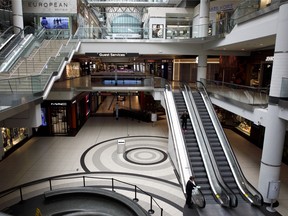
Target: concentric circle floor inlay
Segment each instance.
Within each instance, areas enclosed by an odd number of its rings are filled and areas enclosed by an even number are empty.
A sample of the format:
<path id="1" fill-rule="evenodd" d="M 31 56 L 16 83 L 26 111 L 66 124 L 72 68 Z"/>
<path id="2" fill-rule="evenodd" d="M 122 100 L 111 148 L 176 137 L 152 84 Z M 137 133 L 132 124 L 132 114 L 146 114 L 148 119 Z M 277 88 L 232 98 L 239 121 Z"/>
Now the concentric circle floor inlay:
<path id="1" fill-rule="evenodd" d="M 124 159 L 129 162 L 134 164 L 145 165 L 154 165 L 160 163 L 161 163 L 167 159 L 168 158 L 167 154 L 163 151 L 159 149 L 155 148 L 145 147 L 141 147 L 137 148 L 133 148 L 126 151 L 123 155 Z"/>

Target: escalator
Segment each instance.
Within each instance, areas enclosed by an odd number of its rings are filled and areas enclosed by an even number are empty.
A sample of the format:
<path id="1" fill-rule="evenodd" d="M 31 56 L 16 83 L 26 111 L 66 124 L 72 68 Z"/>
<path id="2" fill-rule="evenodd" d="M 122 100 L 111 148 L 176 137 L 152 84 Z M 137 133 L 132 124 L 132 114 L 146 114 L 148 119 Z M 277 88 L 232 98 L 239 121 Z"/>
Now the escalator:
<path id="1" fill-rule="evenodd" d="M 190 119 L 188 119 L 187 122 L 187 130 L 184 134 L 184 138 L 186 146 L 188 157 L 189 160 L 195 177 L 195 181 L 197 185 L 201 186 L 201 190 L 205 198 L 206 202 L 206 204 L 215 204 L 217 203 L 214 198 L 209 182 L 205 168 L 200 151 L 197 141 L 195 133 Z M 186 104 L 183 96 L 181 92 L 174 92 L 173 94 L 176 107 L 179 118 L 184 111 L 187 110 Z"/>
<path id="2" fill-rule="evenodd" d="M 215 159 L 222 178 L 225 183 L 233 192 L 237 197 L 238 202 L 243 202 L 245 201 L 239 188 L 236 182 L 231 169 L 228 162 L 225 154 L 215 129 L 205 104 L 204 101 L 201 96 L 201 93 L 197 91 L 193 92 L 192 93 L 193 97 L 199 114 L 204 128 L 210 145 Z"/>

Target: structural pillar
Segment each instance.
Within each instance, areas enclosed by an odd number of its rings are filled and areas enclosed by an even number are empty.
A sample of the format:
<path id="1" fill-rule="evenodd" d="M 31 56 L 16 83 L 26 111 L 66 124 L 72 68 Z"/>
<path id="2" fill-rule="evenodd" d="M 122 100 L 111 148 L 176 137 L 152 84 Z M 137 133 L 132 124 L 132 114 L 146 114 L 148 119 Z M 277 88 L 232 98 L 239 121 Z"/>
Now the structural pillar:
<path id="1" fill-rule="evenodd" d="M 199 37 L 206 37 L 208 36 L 209 18 L 210 4 L 210 0 L 201 0 L 200 3 L 199 21 Z"/>
<path id="2" fill-rule="evenodd" d="M 197 81 L 202 81 L 202 83 L 205 79 L 206 81 L 207 67 L 207 55 L 199 55 L 198 57 L 198 61 L 197 76 Z"/>
<path id="3" fill-rule="evenodd" d="M 16 29 L 14 33 L 16 33 L 20 32 L 21 31 L 19 30 L 24 28 L 23 13 L 22 1 L 16 0 L 12 0 L 12 7 L 13 21 L 13 25 L 20 28 L 21 29 Z"/>
<path id="4" fill-rule="evenodd" d="M 285 137 L 286 129 L 286 122 L 279 118 L 279 98 L 281 98 L 281 90 L 285 82 L 282 83 L 282 78 L 287 77 L 288 65 L 288 45 L 287 41 L 288 35 L 287 27 L 288 19 L 288 0 L 282 0 L 281 5 L 279 11 L 279 16 L 277 24 L 277 30 L 272 73 L 267 116 L 267 123 L 265 131 L 264 142 L 260 168 L 259 183 L 258 188 L 262 195 L 265 203 L 270 203 L 274 201 L 267 197 L 268 193 L 269 183 L 279 181 L 280 177 L 280 173 L 282 160 L 283 149 Z"/>

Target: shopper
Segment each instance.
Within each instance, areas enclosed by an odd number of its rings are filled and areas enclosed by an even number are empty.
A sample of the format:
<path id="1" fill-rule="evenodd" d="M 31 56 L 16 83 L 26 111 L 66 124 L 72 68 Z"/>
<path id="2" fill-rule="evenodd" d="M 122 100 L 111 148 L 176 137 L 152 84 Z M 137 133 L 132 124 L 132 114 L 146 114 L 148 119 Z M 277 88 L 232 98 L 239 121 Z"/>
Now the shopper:
<path id="1" fill-rule="evenodd" d="M 119 108 L 118 101 L 115 106 L 115 110 L 116 120 L 118 120 L 119 116 Z M 117 98 L 117 100 L 118 100 L 118 99 Z"/>
<path id="2" fill-rule="evenodd" d="M 186 110 L 182 113 L 181 117 L 182 123 L 182 129 L 186 131 L 187 129 L 187 120 L 189 117 L 188 112 Z"/>
<path id="3" fill-rule="evenodd" d="M 194 182 L 194 178 L 195 180 L 194 176 L 190 176 L 189 180 L 187 181 L 186 188 L 186 204 L 187 204 L 189 208 L 193 208 L 192 195 L 192 191 L 196 186 Z"/>

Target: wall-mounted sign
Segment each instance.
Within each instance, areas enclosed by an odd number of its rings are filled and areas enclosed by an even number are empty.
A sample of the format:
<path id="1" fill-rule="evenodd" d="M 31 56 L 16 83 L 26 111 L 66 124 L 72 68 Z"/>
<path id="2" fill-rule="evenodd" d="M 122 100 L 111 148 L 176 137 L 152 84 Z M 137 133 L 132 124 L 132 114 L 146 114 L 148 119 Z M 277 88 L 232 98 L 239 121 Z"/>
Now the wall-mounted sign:
<path id="1" fill-rule="evenodd" d="M 63 13 L 76 14 L 77 12 L 77 0 L 29 0 L 23 0 L 23 13 L 39 13 L 52 15 L 51 14 Z"/>
<path id="2" fill-rule="evenodd" d="M 274 61 L 274 56 L 267 56 L 265 60 L 266 61 Z"/>
<path id="3" fill-rule="evenodd" d="M 68 104 L 64 102 L 63 103 L 59 102 L 60 103 L 51 103 L 51 106 L 66 106 Z"/>
<path id="4" fill-rule="evenodd" d="M 139 53 L 85 53 L 86 55 L 100 57 L 135 57 L 139 56 Z"/>

